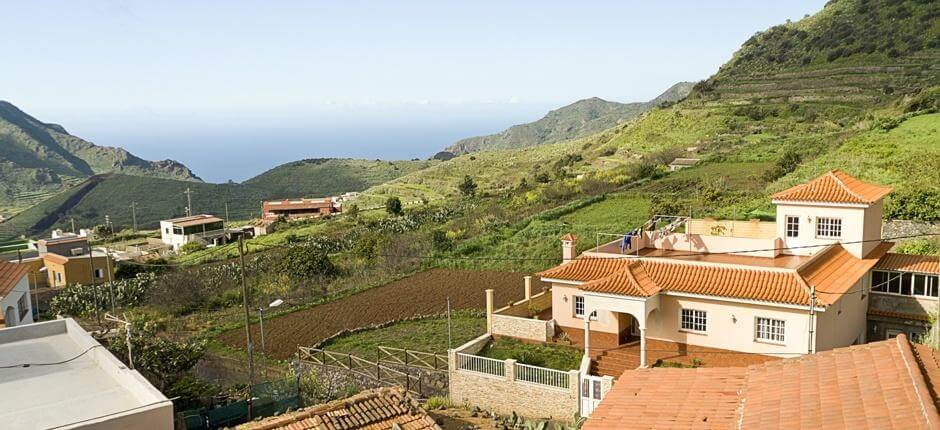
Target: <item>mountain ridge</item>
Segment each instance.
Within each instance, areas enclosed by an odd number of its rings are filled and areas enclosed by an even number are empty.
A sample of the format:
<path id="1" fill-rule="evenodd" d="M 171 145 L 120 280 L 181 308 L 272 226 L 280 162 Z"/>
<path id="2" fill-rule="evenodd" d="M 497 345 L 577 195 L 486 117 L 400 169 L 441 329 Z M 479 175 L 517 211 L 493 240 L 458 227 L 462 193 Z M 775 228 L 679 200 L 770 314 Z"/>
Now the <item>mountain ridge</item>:
<path id="1" fill-rule="evenodd" d="M 691 90 L 694 84 L 690 82 L 680 82 L 673 85 L 655 98 L 646 102 L 620 103 L 593 97 L 583 99 L 550 111 L 540 119 L 529 123 L 515 125 L 498 133 L 461 139 L 443 150 L 456 155 L 488 150 L 521 148 L 559 142 L 586 136 L 614 126 L 621 122 L 634 118 L 665 102 L 676 102 L 685 97 Z"/>

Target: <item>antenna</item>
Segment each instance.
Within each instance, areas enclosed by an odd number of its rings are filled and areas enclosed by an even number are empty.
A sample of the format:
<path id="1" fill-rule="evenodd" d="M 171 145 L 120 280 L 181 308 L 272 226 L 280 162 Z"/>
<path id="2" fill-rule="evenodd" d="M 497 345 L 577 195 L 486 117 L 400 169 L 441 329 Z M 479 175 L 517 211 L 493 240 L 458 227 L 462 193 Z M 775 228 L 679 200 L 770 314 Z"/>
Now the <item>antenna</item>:
<path id="1" fill-rule="evenodd" d="M 188 188 L 184 191 L 184 195 L 185 193 L 187 197 L 187 206 L 186 210 L 187 216 L 191 216 L 192 214 L 192 210 L 191 199 L 192 191 L 187 187 Z"/>

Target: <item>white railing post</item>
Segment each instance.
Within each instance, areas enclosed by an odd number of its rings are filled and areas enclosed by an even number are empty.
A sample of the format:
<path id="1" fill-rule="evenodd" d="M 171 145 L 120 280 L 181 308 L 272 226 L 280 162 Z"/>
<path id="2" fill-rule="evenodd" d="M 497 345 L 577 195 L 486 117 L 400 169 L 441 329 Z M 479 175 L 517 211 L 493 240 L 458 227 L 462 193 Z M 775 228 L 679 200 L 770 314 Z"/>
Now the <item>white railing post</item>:
<path id="1" fill-rule="evenodd" d="M 516 360 L 512 359 L 505 359 L 505 376 L 508 381 L 512 381 L 516 380 Z"/>

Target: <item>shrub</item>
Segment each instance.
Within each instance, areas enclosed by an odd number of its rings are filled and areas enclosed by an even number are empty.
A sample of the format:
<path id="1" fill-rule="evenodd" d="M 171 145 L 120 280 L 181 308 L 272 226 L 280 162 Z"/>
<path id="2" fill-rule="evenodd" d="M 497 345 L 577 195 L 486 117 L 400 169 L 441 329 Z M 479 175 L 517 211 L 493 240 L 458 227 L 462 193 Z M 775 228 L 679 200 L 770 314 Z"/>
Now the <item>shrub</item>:
<path id="1" fill-rule="evenodd" d="M 933 222 L 940 221 L 940 191 L 919 189 L 915 190 L 897 191 L 891 195 L 885 210 L 884 218 L 891 219 L 901 219 Z"/>
<path id="2" fill-rule="evenodd" d="M 463 180 L 458 186 L 458 190 L 459 190 L 461 194 L 467 197 L 472 197 L 476 194 L 477 185 L 472 178 L 468 175 L 466 175 Z"/>
<path id="3" fill-rule="evenodd" d="M 281 273 L 288 275 L 291 279 L 299 281 L 307 280 L 312 277 L 331 277 L 336 275 L 338 270 L 325 252 L 309 242 L 305 244 L 290 246 L 282 256 L 277 261 L 276 265 Z"/>
<path id="4" fill-rule="evenodd" d="M 394 216 L 398 216 L 402 214 L 403 210 L 402 208 L 402 204 L 399 198 L 392 196 L 387 199 L 385 203 L 385 208 L 387 213 Z"/>
<path id="5" fill-rule="evenodd" d="M 200 251 L 205 249 L 207 247 L 203 243 L 196 241 L 192 241 L 182 245 L 179 249 L 179 251 L 184 254 L 187 254 Z"/>

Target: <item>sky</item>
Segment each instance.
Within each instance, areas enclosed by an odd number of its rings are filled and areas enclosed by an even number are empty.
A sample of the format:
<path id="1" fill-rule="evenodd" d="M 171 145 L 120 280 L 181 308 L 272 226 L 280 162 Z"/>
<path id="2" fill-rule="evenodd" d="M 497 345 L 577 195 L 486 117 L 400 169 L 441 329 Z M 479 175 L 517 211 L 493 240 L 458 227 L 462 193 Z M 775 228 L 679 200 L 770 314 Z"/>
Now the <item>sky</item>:
<path id="1" fill-rule="evenodd" d="M 624 102 L 649 100 L 676 82 L 702 80 L 716 71 L 749 36 L 768 27 L 818 11 L 825 1 L 509 1 L 169 1 L 74 0 L 17 2 L 5 5 L 0 21 L 5 63 L 0 70 L 0 96 L 41 120 L 61 124 L 72 133 L 97 144 L 123 147 L 147 159 L 179 159 L 208 181 L 243 180 L 280 163 L 302 158 L 337 156 L 392 159 L 426 157 L 460 138 L 496 132 L 513 124 L 536 120 L 550 110 L 589 96 Z"/>

